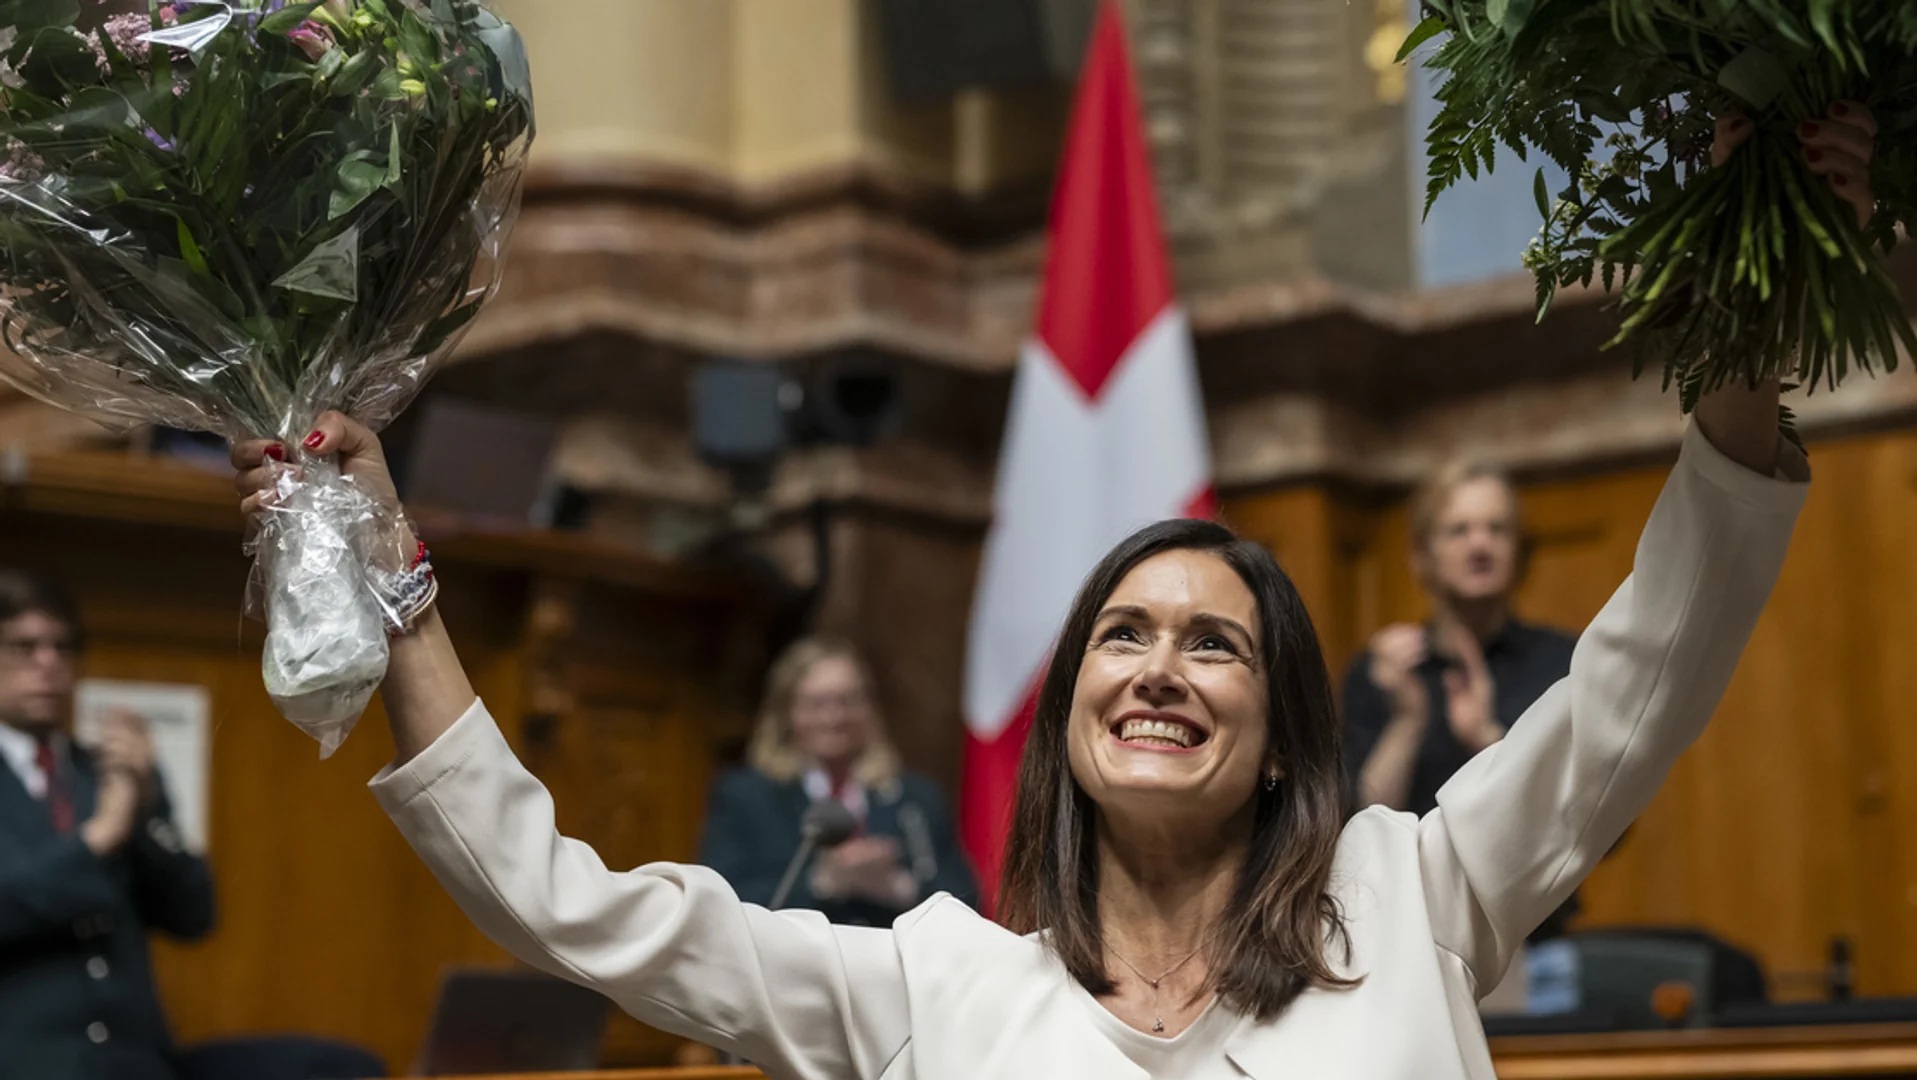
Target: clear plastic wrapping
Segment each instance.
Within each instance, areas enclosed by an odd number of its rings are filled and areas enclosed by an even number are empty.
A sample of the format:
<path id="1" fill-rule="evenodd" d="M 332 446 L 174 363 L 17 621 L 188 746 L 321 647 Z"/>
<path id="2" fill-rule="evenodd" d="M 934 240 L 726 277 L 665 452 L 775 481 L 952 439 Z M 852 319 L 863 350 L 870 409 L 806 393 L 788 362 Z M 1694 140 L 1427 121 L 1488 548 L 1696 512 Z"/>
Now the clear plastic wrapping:
<path id="1" fill-rule="evenodd" d="M 518 35 L 476 0 L 152 1 L 147 15 L 100 17 L 90 0 L 0 0 L 13 22 L 0 33 L 0 340 L 0 377 L 41 399 L 118 425 L 147 423 L 212 432 L 232 440 L 278 438 L 297 459 L 279 473 L 250 545 L 257 557 L 252 607 L 269 625 L 262 671 L 277 706 L 330 754 L 349 731 L 385 672 L 388 636 L 407 612 L 394 605 L 410 533 L 395 508 L 298 448 L 320 412 L 338 408 L 377 431 L 406 406 L 494 292 L 534 128 L 529 71 Z"/>

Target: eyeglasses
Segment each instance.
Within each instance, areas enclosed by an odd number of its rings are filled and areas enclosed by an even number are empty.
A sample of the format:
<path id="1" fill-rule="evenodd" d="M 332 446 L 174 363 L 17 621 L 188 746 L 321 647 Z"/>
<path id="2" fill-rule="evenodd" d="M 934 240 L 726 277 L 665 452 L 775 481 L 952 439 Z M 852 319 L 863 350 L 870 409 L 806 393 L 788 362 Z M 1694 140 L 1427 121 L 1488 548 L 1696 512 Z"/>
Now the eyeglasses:
<path id="1" fill-rule="evenodd" d="M 0 661 L 22 665 L 30 663 L 44 650 L 51 651 L 59 660 L 71 662 L 78 658 L 82 649 L 76 639 L 65 637 L 0 637 Z"/>
<path id="2" fill-rule="evenodd" d="M 791 707 L 795 710 L 815 711 L 836 708 L 844 710 L 853 710 L 866 707 L 869 700 L 863 692 L 850 692 L 823 694 L 804 696 L 795 695 Z"/>

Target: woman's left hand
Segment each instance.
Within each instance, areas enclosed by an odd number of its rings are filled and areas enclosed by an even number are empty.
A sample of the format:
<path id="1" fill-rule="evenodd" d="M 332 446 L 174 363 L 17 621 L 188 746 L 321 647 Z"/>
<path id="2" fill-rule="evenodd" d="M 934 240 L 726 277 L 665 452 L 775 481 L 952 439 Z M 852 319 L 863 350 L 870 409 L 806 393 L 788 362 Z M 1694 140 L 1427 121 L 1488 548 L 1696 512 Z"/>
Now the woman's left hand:
<path id="1" fill-rule="evenodd" d="M 1855 210 L 1860 229 L 1867 226 L 1876 210 L 1870 183 L 1870 167 L 1878 125 L 1868 109 L 1854 101 L 1833 102 L 1824 120 L 1802 122 L 1797 131 L 1807 170 L 1824 177 L 1832 192 Z M 1780 391 L 1775 379 L 1753 388 L 1732 383 L 1704 396 L 1696 408 L 1697 421 L 1708 440 L 1722 452 L 1750 470 L 1769 476 L 1778 466 L 1777 409 Z M 1712 150 L 1713 165 L 1723 165 L 1754 129 L 1745 116 L 1719 118 Z"/>
<path id="2" fill-rule="evenodd" d="M 1855 209 L 1860 228 L 1868 224 L 1875 212 L 1875 202 L 1870 183 L 1870 168 L 1878 126 L 1871 112 L 1862 103 L 1841 101 L 1831 104 L 1826 119 L 1801 123 L 1797 130 L 1807 170 L 1824 177 L 1835 195 Z M 1718 120 L 1712 151 L 1713 165 L 1722 165 L 1736 148 L 1748 139 L 1753 129 L 1748 118 L 1731 115 Z"/>

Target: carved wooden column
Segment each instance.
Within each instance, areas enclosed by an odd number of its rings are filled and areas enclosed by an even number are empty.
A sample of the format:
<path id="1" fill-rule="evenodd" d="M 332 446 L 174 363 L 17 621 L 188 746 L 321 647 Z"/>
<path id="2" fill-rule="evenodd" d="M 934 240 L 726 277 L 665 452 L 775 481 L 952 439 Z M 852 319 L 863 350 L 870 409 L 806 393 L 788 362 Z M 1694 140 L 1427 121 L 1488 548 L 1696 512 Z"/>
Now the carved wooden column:
<path id="1" fill-rule="evenodd" d="M 1179 256 L 1182 285 L 1188 290 L 1249 277 L 1290 277 L 1308 271 L 1310 251 L 1306 220 L 1337 175 L 1337 147 L 1346 120 L 1341 102 L 1348 84 L 1344 5 L 1310 0 L 1128 0 L 1149 136 L 1157 163 L 1168 229 Z"/>

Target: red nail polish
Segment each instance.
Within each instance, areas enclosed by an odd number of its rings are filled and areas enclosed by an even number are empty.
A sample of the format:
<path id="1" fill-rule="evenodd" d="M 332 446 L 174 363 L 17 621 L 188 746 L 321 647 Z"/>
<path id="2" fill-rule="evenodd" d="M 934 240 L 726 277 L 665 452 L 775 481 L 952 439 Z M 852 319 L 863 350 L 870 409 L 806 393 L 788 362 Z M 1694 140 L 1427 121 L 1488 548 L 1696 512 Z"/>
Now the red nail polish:
<path id="1" fill-rule="evenodd" d="M 1834 185 L 1838 187 L 1842 187 L 1847 186 L 1848 180 L 1846 176 L 1840 173 L 1835 173 L 1831 178 Z"/>
<path id="2" fill-rule="evenodd" d="M 1808 148 L 1806 151 L 1806 158 L 1809 162 L 1816 163 L 1821 161 L 1823 157 L 1823 153 L 1817 148 Z"/>
<path id="3" fill-rule="evenodd" d="M 270 459 L 279 462 L 285 462 L 285 451 L 283 446 L 279 444 L 271 444 L 264 449 L 264 455 Z"/>
<path id="4" fill-rule="evenodd" d="M 309 450 L 316 450 L 323 444 L 325 437 L 323 433 L 318 431 L 314 431 L 307 436 L 303 442 L 303 446 Z"/>
<path id="5" fill-rule="evenodd" d="M 1820 130 L 1819 126 L 1815 123 L 1806 121 L 1800 125 L 1800 135 L 1804 138 L 1813 138 L 1817 136 Z"/>
<path id="6" fill-rule="evenodd" d="M 1841 118 L 1849 115 L 1849 111 L 1847 106 L 1841 103 L 1834 103 L 1831 107 L 1831 112 L 1833 116 Z"/>

